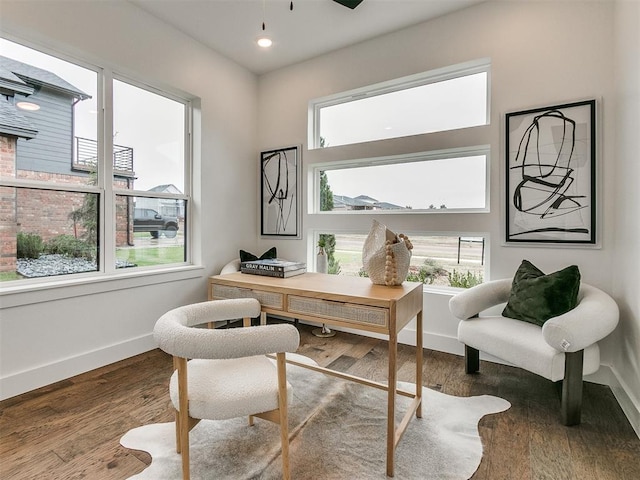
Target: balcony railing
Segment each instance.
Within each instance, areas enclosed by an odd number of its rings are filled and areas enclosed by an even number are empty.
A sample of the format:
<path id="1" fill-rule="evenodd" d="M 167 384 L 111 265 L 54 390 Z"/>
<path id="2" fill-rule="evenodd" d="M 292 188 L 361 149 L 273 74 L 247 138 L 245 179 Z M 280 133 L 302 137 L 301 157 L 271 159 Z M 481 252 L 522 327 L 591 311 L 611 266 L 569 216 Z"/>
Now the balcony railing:
<path id="1" fill-rule="evenodd" d="M 96 168 L 97 162 L 97 141 L 80 137 L 76 137 L 76 153 L 73 168 L 77 170 L 90 171 Z M 133 169 L 133 148 L 119 145 L 113 145 L 113 167 L 115 175 L 130 177 L 136 176 Z"/>

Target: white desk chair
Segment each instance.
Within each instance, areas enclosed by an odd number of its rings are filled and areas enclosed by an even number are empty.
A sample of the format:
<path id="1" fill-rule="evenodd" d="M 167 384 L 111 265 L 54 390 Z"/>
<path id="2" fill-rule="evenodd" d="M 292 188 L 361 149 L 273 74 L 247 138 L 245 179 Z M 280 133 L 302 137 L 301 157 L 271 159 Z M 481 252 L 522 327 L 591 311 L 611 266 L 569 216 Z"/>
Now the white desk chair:
<path id="1" fill-rule="evenodd" d="M 282 448 L 282 460 L 283 478 L 288 480 L 290 476 L 288 455 L 289 449 L 287 407 L 287 391 L 290 387 L 286 380 L 285 352 L 295 352 L 299 344 L 299 333 L 293 325 L 284 324 L 228 329 L 209 329 L 192 327 L 211 322 L 236 318 L 251 318 L 260 314 L 260 303 L 254 299 L 233 299 L 206 302 L 179 307 L 163 315 L 155 324 L 154 337 L 160 348 L 174 357 L 174 372 L 170 381 L 170 397 L 176 412 L 176 450 L 181 453 L 183 480 L 190 480 L 189 453 L 189 432 L 201 419 L 220 420 L 248 416 L 252 426 L 254 416 L 279 423 Z M 275 365 L 264 354 L 274 354 L 278 357 Z"/>

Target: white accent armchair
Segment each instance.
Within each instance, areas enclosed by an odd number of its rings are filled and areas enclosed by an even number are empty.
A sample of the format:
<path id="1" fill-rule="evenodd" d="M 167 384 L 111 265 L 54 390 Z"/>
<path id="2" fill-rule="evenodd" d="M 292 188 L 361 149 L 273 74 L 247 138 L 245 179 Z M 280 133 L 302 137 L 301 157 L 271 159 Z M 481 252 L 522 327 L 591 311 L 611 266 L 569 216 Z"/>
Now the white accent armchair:
<path id="1" fill-rule="evenodd" d="M 508 302 L 512 279 L 501 279 L 480 284 L 452 297 L 449 303 L 450 312 L 460 320 L 458 327 L 458 340 L 465 345 L 465 364 L 466 374 L 479 371 L 479 350 L 553 381 L 562 380 L 561 414 L 564 425 L 575 425 L 580 423 L 582 399 L 583 376 L 597 371 L 601 365 L 598 342 L 614 330 L 618 322 L 619 312 L 617 304 L 608 294 L 592 286 L 580 283 L 577 307 L 564 314 L 547 320 L 542 327 L 534 324 L 498 315 L 480 314 L 489 308 Z"/>
<path id="2" fill-rule="evenodd" d="M 241 265 L 240 258 L 235 258 L 237 259 L 232 260 L 225 265 L 222 269 L 220 273 L 221 274 L 225 274 L 229 273 L 238 272 L 241 270 Z"/>
<path id="3" fill-rule="evenodd" d="M 228 319 L 257 317 L 260 312 L 260 303 L 254 299 L 232 299 L 206 302 L 179 307 L 166 313 L 155 323 L 154 336 L 159 348 L 174 356 L 174 372 L 170 381 L 170 397 L 176 412 L 176 450 L 181 453 L 183 479 L 188 480 L 190 476 L 189 459 L 189 432 L 201 419 L 218 420 L 249 416 L 249 424 L 253 425 L 253 417 L 259 417 L 279 424 L 282 448 L 283 479 L 290 479 L 288 455 L 289 447 L 287 411 L 287 391 L 290 387 L 286 380 L 285 352 L 295 352 L 299 344 L 299 333 L 293 325 L 285 324 L 227 329 L 193 328 L 199 325 Z M 276 353 L 276 365 L 264 355 Z"/>

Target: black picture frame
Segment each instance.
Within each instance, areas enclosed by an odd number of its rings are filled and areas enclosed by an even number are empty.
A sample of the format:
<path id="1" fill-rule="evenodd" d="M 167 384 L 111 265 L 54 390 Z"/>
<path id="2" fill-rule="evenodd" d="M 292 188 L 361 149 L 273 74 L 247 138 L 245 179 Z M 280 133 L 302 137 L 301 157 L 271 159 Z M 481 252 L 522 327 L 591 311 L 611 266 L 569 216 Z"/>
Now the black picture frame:
<path id="1" fill-rule="evenodd" d="M 538 108 L 506 114 L 506 146 L 505 150 L 506 166 L 506 244 L 530 243 L 535 244 L 596 244 L 596 100 L 587 100 L 578 102 Z"/>
<path id="2" fill-rule="evenodd" d="M 301 162 L 299 145 L 260 152 L 261 191 L 261 237 L 301 238 Z"/>

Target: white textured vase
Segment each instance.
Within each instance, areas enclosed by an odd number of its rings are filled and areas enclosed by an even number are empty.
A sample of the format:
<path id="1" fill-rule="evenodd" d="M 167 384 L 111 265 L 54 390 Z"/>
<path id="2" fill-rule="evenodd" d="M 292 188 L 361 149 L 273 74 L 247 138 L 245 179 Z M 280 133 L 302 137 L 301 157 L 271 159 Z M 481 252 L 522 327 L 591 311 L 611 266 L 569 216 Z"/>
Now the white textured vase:
<path id="1" fill-rule="evenodd" d="M 328 271 L 327 256 L 322 248 L 320 250 L 317 255 L 316 264 L 316 271 L 319 273 L 327 273 Z"/>

